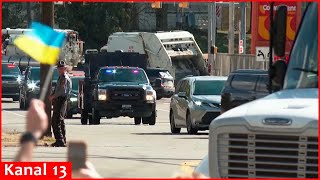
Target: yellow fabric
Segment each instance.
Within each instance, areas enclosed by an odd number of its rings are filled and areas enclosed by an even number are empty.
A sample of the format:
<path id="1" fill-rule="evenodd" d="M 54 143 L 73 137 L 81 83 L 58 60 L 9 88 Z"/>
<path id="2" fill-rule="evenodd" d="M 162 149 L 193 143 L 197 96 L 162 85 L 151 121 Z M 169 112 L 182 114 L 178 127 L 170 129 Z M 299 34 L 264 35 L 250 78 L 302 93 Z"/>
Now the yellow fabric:
<path id="1" fill-rule="evenodd" d="M 55 65 L 59 56 L 60 50 L 60 48 L 52 47 L 48 46 L 37 40 L 33 38 L 27 37 L 29 36 L 22 35 L 15 40 L 14 43 L 17 47 L 23 51 L 35 60 L 41 63 L 46 64 Z"/>

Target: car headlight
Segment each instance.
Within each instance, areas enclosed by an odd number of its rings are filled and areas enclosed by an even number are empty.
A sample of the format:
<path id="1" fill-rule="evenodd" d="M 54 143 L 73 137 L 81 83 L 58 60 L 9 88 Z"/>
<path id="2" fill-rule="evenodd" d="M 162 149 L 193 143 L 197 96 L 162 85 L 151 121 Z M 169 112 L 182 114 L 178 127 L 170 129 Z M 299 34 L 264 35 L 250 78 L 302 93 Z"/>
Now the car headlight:
<path id="1" fill-rule="evenodd" d="M 107 93 L 105 89 L 98 89 L 98 100 L 104 101 L 107 100 Z"/>
<path id="2" fill-rule="evenodd" d="M 200 101 L 195 101 L 195 103 L 194 101 L 195 105 L 200 106 L 202 105 L 202 102 Z"/>
<path id="3" fill-rule="evenodd" d="M 154 92 L 152 91 L 147 91 L 146 96 L 146 100 L 149 101 L 153 101 L 154 99 Z"/>
<path id="4" fill-rule="evenodd" d="M 37 87 L 35 83 L 30 83 L 29 85 L 28 83 L 28 88 L 31 90 L 33 90 Z"/>
<path id="5" fill-rule="evenodd" d="M 20 84 L 22 80 L 20 76 L 17 78 L 17 82 Z"/>
<path id="6" fill-rule="evenodd" d="M 70 100 L 72 102 L 76 102 L 77 100 L 77 98 L 75 97 L 71 97 Z"/>

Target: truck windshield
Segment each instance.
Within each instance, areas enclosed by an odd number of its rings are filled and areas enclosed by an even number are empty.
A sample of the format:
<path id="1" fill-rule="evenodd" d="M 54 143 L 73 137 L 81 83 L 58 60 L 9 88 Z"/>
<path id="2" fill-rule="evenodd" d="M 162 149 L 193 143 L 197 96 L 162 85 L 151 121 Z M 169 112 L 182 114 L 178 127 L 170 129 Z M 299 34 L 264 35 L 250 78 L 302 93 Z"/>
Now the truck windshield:
<path id="1" fill-rule="evenodd" d="M 221 80 L 209 80 L 211 81 L 205 80 L 207 81 L 195 81 L 194 86 L 194 91 L 193 95 L 221 95 L 221 93 L 225 83 L 225 81 Z"/>
<path id="2" fill-rule="evenodd" d="M 311 3 L 308 8 L 305 15 L 301 25 L 300 30 L 295 43 L 292 50 L 284 84 L 284 89 L 309 88 L 318 88 L 318 14 L 318 7 L 317 3 Z"/>
<path id="3" fill-rule="evenodd" d="M 40 68 L 32 68 L 30 71 L 30 80 L 35 81 L 40 81 Z"/>
<path id="4" fill-rule="evenodd" d="M 20 75 L 20 71 L 18 67 L 19 66 L 17 66 L 13 64 L 2 64 L 2 74 L 5 75 Z"/>
<path id="5" fill-rule="evenodd" d="M 131 82 L 145 84 L 145 83 L 149 83 L 145 73 L 143 70 L 137 69 L 101 69 L 99 73 L 98 81 L 109 82 Z"/>

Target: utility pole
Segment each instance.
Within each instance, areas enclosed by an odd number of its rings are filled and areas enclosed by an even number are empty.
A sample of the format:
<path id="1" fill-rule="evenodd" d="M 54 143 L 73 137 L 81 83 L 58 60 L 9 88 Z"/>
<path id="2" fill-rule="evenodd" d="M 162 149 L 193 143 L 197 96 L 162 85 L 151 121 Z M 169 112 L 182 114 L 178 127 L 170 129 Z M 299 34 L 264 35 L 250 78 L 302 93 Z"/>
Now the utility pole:
<path id="1" fill-rule="evenodd" d="M 214 2 L 208 4 L 208 42 L 208 62 L 210 70 L 210 75 L 213 75 L 213 70 L 212 72 L 213 64 L 213 63 L 215 59 L 216 49 L 215 44 L 216 36 L 216 32 L 217 26 L 216 28 L 217 23 L 216 10 L 216 3 Z"/>
<path id="2" fill-rule="evenodd" d="M 212 32 L 212 7 L 210 1 L 208 4 L 208 62 L 206 62 L 210 65 L 212 65 L 211 58 L 211 48 L 212 34 L 211 36 Z M 212 70 L 211 68 L 210 72 Z"/>
<path id="3" fill-rule="evenodd" d="M 244 2 L 240 3 L 241 13 L 241 25 L 240 29 L 242 30 L 240 30 L 241 34 L 240 37 L 243 41 L 243 54 L 246 54 L 246 4 L 247 3 Z"/>
<path id="4" fill-rule="evenodd" d="M 27 27 L 29 27 L 30 26 L 32 21 L 31 8 L 31 2 L 26 2 L 27 12 L 27 24 L 28 22 Z"/>
<path id="5" fill-rule="evenodd" d="M 53 27 L 54 23 L 54 3 L 52 2 L 44 2 L 42 3 L 41 4 L 41 21 L 42 23 L 47 25 Z M 45 110 L 48 117 L 49 122 L 48 123 L 48 128 L 44 135 L 45 136 L 52 137 L 51 125 L 52 123 L 51 116 L 51 112 L 52 104 L 48 97 L 50 96 L 52 85 L 51 86 L 52 79 L 51 79 L 49 84 L 47 94 L 46 92 L 46 97 L 44 100 L 45 106 Z M 40 87 L 42 92 L 44 84 L 47 75 L 50 68 L 50 65 L 42 64 L 40 64 Z"/>
<path id="6" fill-rule="evenodd" d="M 232 2 L 230 3 L 229 4 L 229 26 L 228 41 L 229 41 L 228 44 L 228 53 L 230 54 L 234 54 L 234 3 Z"/>

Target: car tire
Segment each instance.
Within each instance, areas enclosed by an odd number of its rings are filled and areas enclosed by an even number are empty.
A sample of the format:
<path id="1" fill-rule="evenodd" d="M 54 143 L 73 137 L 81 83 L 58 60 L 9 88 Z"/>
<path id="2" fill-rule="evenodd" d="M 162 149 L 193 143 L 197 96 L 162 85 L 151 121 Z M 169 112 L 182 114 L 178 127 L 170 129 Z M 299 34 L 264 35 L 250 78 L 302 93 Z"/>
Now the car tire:
<path id="1" fill-rule="evenodd" d="M 192 126 L 191 119 L 189 111 L 186 116 L 186 120 L 187 130 L 188 134 L 197 134 L 198 131 L 199 130 L 193 127 Z"/>
<path id="2" fill-rule="evenodd" d="M 157 96 L 156 99 L 159 100 L 163 98 L 161 96 Z"/>
<path id="3" fill-rule="evenodd" d="M 176 134 L 180 133 L 181 129 L 182 128 L 176 128 L 174 118 L 174 114 L 172 110 L 170 112 L 170 125 L 171 133 Z"/>
<path id="4" fill-rule="evenodd" d="M 149 119 L 147 118 L 142 118 L 142 124 L 149 124 Z"/>
<path id="5" fill-rule="evenodd" d="M 66 117 L 67 119 L 71 119 L 73 116 L 74 115 L 70 112 L 66 112 Z"/>
<path id="6" fill-rule="evenodd" d="M 87 125 L 88 121 L 88 114 L 87 110 L 83 109 L 81 112 L 81 124 L 83 125 Z"/>
<path id="7" fill-rule="evenodd" d="M 134 117 L 134 124 L 136 125 L 140 125 L 141 123 L 141 117 Z"/>
<path id="8" fill-rule="evenodd" d="M 149 125 L 155 125 L 156 124 L 156 120 L 157 114 L 156 116 L 156 111 L 155 109 L 152 113 L 151 117 L 146 118 L 149 120 Z"/>
<path id="9" fill-rule="evenodd" d="M 19 101 L 20 98 L 18 97 L 13 97 L 13 99 L 12 97 L 13 101 Z"/>
<path id="10" fill-rule="evenodd" d="M 25 110 L 25 103 L 20 97 L 19 99 L 19 107 L 21 110 Z"/>
<path id="11" fill-rule="evenodd" d="M 92 116 L 93 124 L 95 125 L 99 125 L 100 123 L 101 118 L 99 114 L 99 112 L 94 109 L 92 111 Z"/>

